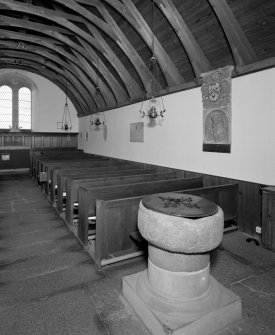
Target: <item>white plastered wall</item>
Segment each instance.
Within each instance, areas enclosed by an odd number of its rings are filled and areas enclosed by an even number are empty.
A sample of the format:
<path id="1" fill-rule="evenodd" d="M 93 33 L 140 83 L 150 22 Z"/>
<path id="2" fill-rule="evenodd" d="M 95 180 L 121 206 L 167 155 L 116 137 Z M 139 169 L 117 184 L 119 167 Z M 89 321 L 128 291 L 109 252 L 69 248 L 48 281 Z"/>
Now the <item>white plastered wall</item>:
<path id="1" fill-rule="evenodd" d="M 21 74 L 31 79 L 35 84 L 35 88 L 32 92 L 32 131 L 37 132 L 59 132 L 63 130 L 57 129 L 57 121 L 62 121 L 62 119 L 66 97 L 63 91 L 57 86 L 48 80 L 41 76 L 25 71 L 20 70 L 4 69 L 0 69 L 0 76 L 5 74 L 9 74 L 12 76 L 16 76 L 16 74 Z M 78 120 L 77 113 L 71 101 L 68 98 L 68 103 L 73 127 L 72 128 L 71 132 L 78 132 Z"/>
<path id="2" fill-rule="evenodd" d="M 230 154 L 205 152 L 202 151 L 203 134 L 202 111 L 202 101 L 200 88 L 193 89 L 165 96 L 164 101 L 167 111 L 162 122 L 154 127 L 148 127 L 148 118 L 141 119 L 139 115 L 140 103 L 105 112 L 105 116 L 107 123 L 106 129 L 94 130 L 89 127 L 89 117 L 79 118 L 79 131 L 82 135 L 79 139 L 79 148 L 86 152 L 135 161 L 197 172 L 264 184 L 275 185 L 275 68 L 267 70 L 233 79 L 232 84 L 232 142 Z M 130 143 L 130 123 L 140 122 L 145 121 L 144 138 L 144 143 Z M 88 142 L 85 136 L 88 131 Z"/>

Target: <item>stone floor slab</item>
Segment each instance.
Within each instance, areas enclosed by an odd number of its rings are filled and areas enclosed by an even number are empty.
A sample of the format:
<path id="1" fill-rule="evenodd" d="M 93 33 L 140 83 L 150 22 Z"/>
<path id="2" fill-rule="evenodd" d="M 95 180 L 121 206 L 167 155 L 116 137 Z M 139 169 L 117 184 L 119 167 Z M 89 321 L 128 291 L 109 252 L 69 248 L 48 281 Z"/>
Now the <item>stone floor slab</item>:
<path id="1" fill-rule="evenodd" d="M 77 288 L 75 290 L 63 293 L 50 297 L 46 300 L 38 301 L 27 304 L 20 304 L 10 308 L 0 311 L 0 334 L 5 335 L 92 335 L 108 335 L 109 333 L 100 319 L 95 312 L 95 308 L 90 299 L 85 289 Z"/>

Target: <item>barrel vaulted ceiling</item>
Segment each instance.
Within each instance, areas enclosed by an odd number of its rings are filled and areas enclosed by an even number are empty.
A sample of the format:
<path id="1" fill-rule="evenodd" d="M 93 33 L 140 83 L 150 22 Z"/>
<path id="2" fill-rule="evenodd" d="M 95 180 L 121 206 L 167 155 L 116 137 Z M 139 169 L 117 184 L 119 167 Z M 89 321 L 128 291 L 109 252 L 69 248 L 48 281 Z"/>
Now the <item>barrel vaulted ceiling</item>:
<path id="1" fill-rule="evenodd" d="M 50 80 L 66 92 L 74 104 L 79 116 L 87 115 L 100 110 L 110 109 L 140 101 L 149 90 L 149 83 L 152 76 L 148 66 L 152 51 L 153 39 L 155 53 L 159 70 L 159 93 L 165 94 L 199 86 L 201 82 L 200 74 L 227 65 L 233 65 L 235 76 L 275 66 L 275 0 L 154 0 L 154 8 L 151 0 L 0 0 L 0 68 L 10 68 L 26 70 L 40 75 Z"/>

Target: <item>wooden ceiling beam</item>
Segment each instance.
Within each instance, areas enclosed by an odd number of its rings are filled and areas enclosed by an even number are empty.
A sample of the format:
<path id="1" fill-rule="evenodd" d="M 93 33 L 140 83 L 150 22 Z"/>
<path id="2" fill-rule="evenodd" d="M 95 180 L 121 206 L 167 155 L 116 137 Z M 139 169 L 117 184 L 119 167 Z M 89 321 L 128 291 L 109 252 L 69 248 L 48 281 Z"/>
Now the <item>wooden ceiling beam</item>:
<path id="1" fill-rule="evenodd" d="M 95 25 L 101 29 L 114 40 L 116 39 L 116 35 L 108 23 L 102 20 L 97 16 L 92 13 L 82 6 L 77 3 L 76 1 L 72 0 L 53 0 L 53 2 L 61 4 L 67 8 L 68 8 L 74 11 L 90 22 Z M 57 8 L 56 10 L 58 14 L 60 12 Z M 83 18 L 82 22 L 85 23 L 85 21 Z M 62 16 L 62 11 L 61 14 Z"/>
<path id="2" fill-rule="evenodd" d="M 153 33 L 152 31 L 134 4 L 131 0 L 122 0 L 124 7 L 122 7 L 118 0 L 105 0 L 109 5 L 114 6 L 120 6 L 121 10 L 120 14 L 126 18 L 132 15 L 132 19 L 128 22 L 133 26 L 143 39 L 147 45 L 152 51 L 153 37 Z M 177 68 L 161 44 L 155 36 L 154 41 L 155 54 L 156 58 L 166 80 L 168 86 L 171 87 L 178 85 L 185 82 L 184 78 L 182 76 Z M 124 14 L 127 13 L 127 15 Z"/>
<path id="3" fill-rule="evenodd" d="M 71 75 L 75 83 L 78 83 L 78 87 L 80 88 L 79 93 L 86 100 L 90 96 L 89 100 L 92 99 L 94 100 L 91 92 L 95 95 L 96 91 L 89 81 L 85 79 L 85 77 L 81 77 L 78 69 L 73 67 L 73 64 L 69 64 L 63 61 L 59 58 L 43 50 L 39 50 L 39 53 L 36 49 L 29 46 L 26 51 L 20 50 L 17 49 L 16 45 L 12 46 L 8 45 L 5 46 L 5 43 L 0 42 L 0 55 L 4 56 L 3 52 L 5 52 L 12 57 L 16 57 L 23 58 L 31 60 L 31 59 L 35 59 L 36 61 L 41 60 L 41 64 L 44 65 L 49 61 L 51 61 L 58 64 L 59 68 Z"/>
<path id="4" fill-rule="evenodd" d="M 227 38 L 234 56 L 235 62 L 237 66 L 241 66 L 255 62 L 257 58 L 256 54 L 246 36 L 235 16 L 229 6 L 226 0 L 208 0 L 215 12 L 218 18 Z"/>
<path id="5" fill-rule="evenodd" d="M 212 68 L 205 54 L 198 44 L 185 22 L 184 20 L 171 0 L 154 0 L 158 5 L 177 34 L 179 39 L 187 54 L 191 63 L 196 77 L 199 78 L 201 73 L 209 71 Z"/>
<path id="6" fill-rule="evenodd" d="M 123 65 L 105 41 L 101 37 L 101 43 L 98 42 L 98 37 L 94 38 L 92 35 L 85 32 L 64 18 L 60 16 L 60 13 L 57 15 L 55 11 L 50 11 L 50 13 L 46 10 L 37 9 L 37 6 L 33 6 L 20 3 L 10 0 L 0 0 L 0 10 L 3 5 L 7 9 L 20 11 L 39 16 L 50 20 L 70 30 L 75 32 L 78 36 L 82 38 L 87 42 L 92 45 L 100 51 L 108 60 L 117 69 L 118 75 L 120 75 L 124 81 L 125 86 L 131 92 L 130 96 L 134 97 L 138 95 L 141 95 L 141 91 L 139 87 L 135 82 L 128 72 L 128 71 Z M 124 80 L 126 76 L 129 80 Z M 65 13 L 61 15 L 66 17 Z M 97 37 L 99 34 L 97 31 Z M 104 45 L 104 47 L 101 46 Z"/>
<path id="7" fill-rule="evenodd" d="M 103 5 L 98 5 L 97 8 L 102 16 L 110 26 L 113 31 L 115 32 L 116 36 L 116 42 L 126 55 L 131 62 L 133 66 L 138 74 L 141 80 L 146 91 L 150 92 L 151 88 L 150 79 L 152 82 L 153 77 L 147 66 L 139 55 L 136 50 L 129 41 L 119 27 L 113 18 L 107 10 Z M 159 90 L 161 87 L 159 84 Z"/>
<path id="8" fill-rule="evenodd" d="M 36 74 L 46 78 L 55 84 L 60 87 L 63 92 L 66 92 L 66 80 L 53 71 L 34 62 L 21 61 L 20 65 L 15 63 L 11 58 L 7 58 L 3 57 L 5 58 L 0 58 L 0 68 L 6 68 L 10 69 L 14 68 L 30 72 L 36 73 Z M 69 82 L 70 85 L 68 86 L 67 91 L 68 96 L 73 103 L 76 109 L 78 116 L 87 114 L 87 107 L 83 105 L 81 101 L 76 98 L 77 95 L 74 90 L 73 85 Z"/>
<path id="9" fill-rule="evenodd" d="M 72 56 L 64 50 L 58 47 L 57 47 L 53 44 L 46 42 L 42 39 L 39 37 L 30 35 L 26 35 L 26 34 L 7 31 L 0 29 L 0 42 L 2 38 L 3 39 L 16 40 L 33 43 L 36 44 L 41 45 L 46 48 L 53 51 L 61 56 L 67 57 L 69 61 L 70 61 L 76 64 L 79 64 L 79 60 L 76 58 Z M 80 73 L 79 71 L 79 75 L 82 77 L 84 76 L 84 72 Z M 27 48 L 27 49 L 32 47 L 29 45 L 25 47 Z M 20 44 L 17 43 L 19 49 Z"/>
<path id="10" fill-rule="evenodd" d="M 143 84 L 147 91 L 150 89 L 148 79 L 152 76 L 145 63 L 125 36 L 112 17 L 103 5 L 97 5 L 96 7 L 99 11 L 105 21 L 102 20 L 98 17 L 80 5 L 76 1 L 70 0 L 53 0 L 56 2 L 62 4 L 70 9 L 75 11 L 87 19 L 91 23 L 99 28 L 106 33 L 109 37 L 113 39 L 116 44 L 120 47 L 132 64 L 139 76 Z"/>
<path id="11" fill-rule="evenodd" d="M 15 27 L 26 29 L 34 30 L 34 27 L 36 27 L 36 30 L 41 32 L 41 33 L 45 34 L 45 32 L 49 32 L 51 33 L 47 35 L 53 36 L 57 33 L 60 34 L 69 35 L 69 31 L 67 29 L 61 28 L 57 26 L 53 26 L 30 21 L 3 15 L 0 15 L 0 25 Z M 66 39 L 68 39 L 67 36 Z"/>
<path id="12" fill-rule="evenodd" d="M 116 42 L 117 42 L 119 38 L 110 25 L 93 14 L 72 0 L 53 0 L 56 2 L 62 4 L 67 7 L 81 14 L 87 20 L 85 24 L 95 37 L 94 33 L 96 32 L 97 36 L 101 35 L 98 31 L 97 27 L 106 33 L 111 38 Z M 127 69 L 121 62 L 113 51 L 103 39 L 104 38 L 100 37 L 101 45 L 104 50 L 103 54 L 108 60 L 113 67 L 113 63 L 115 63 L 114 67 L 119 75 L 120 75 L 125 85 L 129 90 L 130 97 L 132 97 L 140 91 L 140 95 L 142 92 L 138 86 L 138 85 L 134 83 L 134 78 L 129 74 Z M 130 51 L 126 49 L 127 57 L 131 60 L 133 57 Z M 140 68 L 138 72 L 140 76 L 144 79 L 145 75 Z M 133 82 L 134 89 L 131 90 L 130 82 Z M 121 49 L 124 46 L 118 43 Z M 136 60 L 132 61 L 132 65 Z"/>
<path id="13" fill-rule="evenodd" d="M 67 13 L 57 12 L 58 11 L 44 9 L 40 7 L 17 2 L 12 0 L 0 0 L 0 9 L 8 9 L 30 14 L 47 19 L 57 24 L 66 28 L 82 38 L 99 50 L 102 54 L 104 51 L 101 46 L 94 37 L 84 31 L 68 20 Z M 83 24 L 83 20 L 81 17 L 81 21 Z"/>
<path id="14" fill-rule="evenodd" d="M 3 54 L 3 56 L 1 51 L 0 55 L 2 59 L 6 58 L 8 55 L 12 59 L 17 59 L 24 62 L 25 65 L 27 61 L 28 62 L 33 62 L 40 65 L 40 66 L 45 67 L 56 73 L 60 76 L 64 78 L 71 83 L 71 84 L 75 89 L 75 93 L 78 99 L 82 101 L 84 106 L 84 103 L 88 109 L 92 107 L 96 110 L 95 104 L 91 97 L 90 97 L 88 93 L 85 93 L 85 88 L 82 83 L 78 81 L 74 75 L 53 63 L 53 62 L 46 59 L 41 56 L 22 52 L 21 51 L 20 56 L 18 52 L 12 52 L 10 51 Z"/>
<path id="15" fill-rule="evenodd" d="M 2 43 L 0 41 L 0 45 L 1 44 L 4 42 L 6 41 L 2 41 Z M 19 54 L 21 52 L 19 51 L 16 53 Z M 0 33 L 0 39 L 1 37 L 1 31 Z M 55 69 L 58 70 L 58 69 L 59 68 Z M 85 88 L 84 86 L 83 88 Z M 12 35 L 12 37 L 13 37 L 13 36 Z M 18 47 L 18 44 L 17 45 Z"/>
<path id="16" fill-rule="evenodd" d="M 99 0 L 75 0 L 76 2 L 82 4 L 86 5 L 95 6 L 101 3 L 101 1 Z"/>
<path id="17" fill-rule="evenodd" d="M 115 54 L 111 48 L 102 36 L 96 27 L 90 24 L 86 23 L 86 25 L 89 30 L 94 36 L 101 45 L 103 49 L 105 49 L 104 55 L 108 60 L 120 77 L 125 86 L 125 87 L 128 91 L 130 98 L 135 98 L 141 96 L 143 92 L 132 76 L 131 76 L 129 72 L 123 64 Z"/>
<path id="18" fill-rule="evenodd" d="M 69 0 L 63 1 L 65 0 L 52 0 L 55 2 L 63 5 L 68 8 L 75 11 L 87 19 L 94 23 L 102 23 L 101 28 L 103 30 L 107 30 L 106 32 L 112 35 L 110 30 L 108 24 L 107 24 L 94 15 L 92 14 L 84 8 L 73 1 Z M 105 102 L 109 105 L 115 106 L 116 102 L 113 94 L 109 87 L 104 83 L 102 83 L 101 89 L 101 93 Z M 92 67 L 90 67 L 89 72 L 90 75 L 93 80 L 95 88 L 96 89 L 97 74 L 96 73 Z M 91 55 L 89 55 L 89 60 L 90 62 Z M 56 8 L 55 4 L 53 8 Z M 81 60 L 84 60 L 83 56 Z M 79 36 L 75 38 L 79 38 Z M 84 62 L 88 64 L 86 61 Z M 104 72 L 107 73 L 108 71 Z"/>
<path id="19" fill-rule="evenodd" d="M 91 46 L 83 40 L 79 38 L 77 38 L 85 50 L 91 55 L 90 60 L 93 64 L 95 68 L 99 71 L 104 78 L 106 82 L 110 87 L 111 92 L 112 91 L 115 98 L 118 103 L 122 103 L 123 101 L 128 100 L 129 96 L 126 91 L 126 89 L 122 87 L 122 86 L 109 70 L 99 57 L 97 59 L 97 54 Z M 82 63 L 87 65 L 88 66 L 87 60 L 84 58 L 82 54 L 78 53 L 77 57 L 81 60 Z M 75 51 L 74 52 L 76 55 Z"/>
<path id="20" fill-rule="evenodd" d="M 56 11 L 44 7 L 36 6 L 35 6 L 31 4 L 23 3 L 12 0 L 1 0 L 0 3 L 0 10 L 13 10 L 25 13 L 42 16 L 43 14 L 45 17 L 52 16 L 52 17 L 56 16 Z M 72 15 L 68 13 L 63 13 L 63 16 L 62 14 L 63 19 L 70 20 L 76 22 L 82 22 L 83 20 L 82 18 L 76 15 Z"/>
<path id="21" fill-rule="evenodd" d="M 29 22 L 19 19 L 11 18 L 3 16 L 0 16 L 0 25 L 26 28 L 27 29 L 31 29 L 37 32 L 43 31 L 44 34 L 57 38 L 65 44 L 75 48 L 79 52 L 81 47 L 66 37 L 52 30 L 50 30 L 51 26 Z M 91 79 L 94 83 L 96 78 L 95 73 L 91 66 L 86 61 L 84 65 L 79 64 L 79 60 L 75 59 L 74 63 L 81 69 L 83 73 L 79 76 L 85 77 L 92 74 Z M 112 94 L 109 93 L 110 89 L 106 87 L 105 91 L 104 86 L 102 92 L 106 97 L 109 105 L 115 104 L 115 102 Z M 90 60 L 90 56 L 86 51 L 84 56 Z M 63 55 L 64 57 L 68 57 L 68 53 L 64 52 Z M 93 91 L 95 91 L 95 88 L 91 89 Z M 84 48 L 81 49 L 84 51 Z M 104 72 L 107 73 L 107 71 Z"/>

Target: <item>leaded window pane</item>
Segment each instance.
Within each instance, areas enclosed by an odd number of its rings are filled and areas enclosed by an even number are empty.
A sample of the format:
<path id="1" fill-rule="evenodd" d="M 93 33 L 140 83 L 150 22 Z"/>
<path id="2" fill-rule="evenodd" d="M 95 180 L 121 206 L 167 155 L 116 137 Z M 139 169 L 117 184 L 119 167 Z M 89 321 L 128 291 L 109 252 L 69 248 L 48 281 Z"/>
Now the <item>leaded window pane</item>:
<path id="1" fill-rule="evenodd" d="M 12 89 L 8 86 L 4 85 L 0 87 L 0 128 L 4 129 L 8 129 L 13 126 L 12 125 Z"/>
<path id="2" fill-rule="evenodd" d="M 18 113 L 19 113 L 19 128 L 26 129 L 31 129 L 31 91 L 26 87 L 24 87 L 19 90 Z"/>

